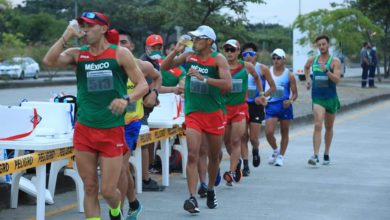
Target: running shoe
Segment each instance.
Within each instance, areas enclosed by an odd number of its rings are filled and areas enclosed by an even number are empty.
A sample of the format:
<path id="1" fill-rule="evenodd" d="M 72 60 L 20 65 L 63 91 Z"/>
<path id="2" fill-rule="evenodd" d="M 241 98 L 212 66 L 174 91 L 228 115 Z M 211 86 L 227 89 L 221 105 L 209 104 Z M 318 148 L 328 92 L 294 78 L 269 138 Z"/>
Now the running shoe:
<path id="1" fill-rule="evenodd" d="M 154 180 L 150 178 L 148 184 L 147 181 L 142 181 L 142 190 L 145 191 L 164 191 L 165 187 L 160 185 Z"/>
<path id="2" fill-rule="evenodd" d="M 270 165 L 274 165 L 275 162 L 279 153 L 277 152 L 273 152 L 273 154 L 269 157 L 268 162 Z"/>
<path id="3" fill-rule="evenodd" d="M 308 164 L 314 166 L 318 166 L 319 162 L 318 156 L 314 156 L 314 155 L 308 160 Z"/>
<path id="4" fill-rule="evenodd" d="M 142 204 L 139 204 L 139 205 L 138 209 L 134 210 L 129 209 L 127 218 L 125 219 L 128 220 L 137 220 L 138 215 L 139 215 L 143 208 Z"/>
<path id="5" fill-rule="evenodd" d="M 217 207 L 218 206 L 218 202 L 216 198 L 216 195 L 214 190 L 208 190 L 207 193 L 207 204 L 208 208 L 213 209 Z"/>
<path id="6" fill-rule="evenodd" d="M 261 159 L 259 153 L 259 149 L 254 149 L 252 150 L 253 160 L 253 165 L 254 167 L 258 167 L 260 165 Z"/>
<path id="7" fill-rule="evenodd" d="M 330 164 L 330 160 L 329 155 L 324 155 L 323 164 L 324 165 L 329 165 Z"/>
<path id="8" fill-rule="evenodd" d="M 240 159 L 238 164 L 237 165 L 235 172 L 233 176 L 234 181 L 238 183 L 242 179 L 243 173 L 242 175 L 241 165 L 242 161 L 241 163 L 241 159 Z"/>
<path id="9" fill-rule="evenodd" d="M 246 177 L 250 175 L 250 171 L 249 167 L 244 167 L 244 169 L 242 171 L 243 176 Z"/>
<path id="10" fill-rule="evenodd" d="M 281 166 L 279 167 L 283 166 L 284 162 L 284 157 L 282 155 L 278 155 L 274 165 L 277 166 Z"/>
<path id="11" fill-rule="evenodd" d="M 198 195 L 199 193 L 200 198 L 205 198 L 207 195 L 207 185 L 205 183 L 201 183 L 198 190 Z"/>
<path id="12" fill-rule="evenodd" d="M 223 176 L 224 180 L 226 181 L 226 185 L 231 186 L 232 186 L 233 178 L 233 176 L 231 172 L 225 172 Z"/>
<path id="13" fill-rule="evenodd" d="M 198 205 L 197 201 L 195 197 L 191 196 L 189 199 L 185 200 L 183 208 L 187 211 L 192 214 L 197 213 L 201 212 L 200 211 L 198 207 Z"/>

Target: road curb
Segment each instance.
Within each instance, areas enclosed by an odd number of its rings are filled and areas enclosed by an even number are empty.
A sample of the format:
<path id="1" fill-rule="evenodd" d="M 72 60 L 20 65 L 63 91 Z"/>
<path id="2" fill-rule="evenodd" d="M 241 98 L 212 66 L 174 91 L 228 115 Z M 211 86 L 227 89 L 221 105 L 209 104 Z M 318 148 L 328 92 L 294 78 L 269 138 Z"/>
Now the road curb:
<path id="1" fill-rule="evenodd" d="M 49 80 L 33 82 L 9 82 L 0 82 L 0 89 L 7 89 L 20 88 L 39 87 L 61 86 L 64 85 L 76 85 L 76 79 L 68 79 L 59 81 L 55 80 L 53 81 Z"/>

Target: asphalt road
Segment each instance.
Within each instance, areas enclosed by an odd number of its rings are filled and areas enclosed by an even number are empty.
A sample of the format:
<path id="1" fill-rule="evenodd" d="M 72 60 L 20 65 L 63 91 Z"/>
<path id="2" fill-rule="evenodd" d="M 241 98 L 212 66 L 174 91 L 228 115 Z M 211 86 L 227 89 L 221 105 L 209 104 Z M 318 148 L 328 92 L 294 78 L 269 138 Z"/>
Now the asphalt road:
<path id="1" fill-rule="evenodd" d="M 283 167 L 276 167 L 266 164 L 266 158 L 270 155 L 271 151 L 265 140 L 261 139 L 261 152 L 262 162 L 259 168 L 251 168 L 251 176 L 244 178 L 242 182 L 231 187 L 222 184 L 216 188 L 219 205 L 217 209 L 213 210 L 207 209 L 205 199 L 198 199 L 201 211 L 197 216 L 191 216 L 182 209 L 184 200 L 188 197 L 186 182 L 179 174 L 171 174 L 171 185 L 163 192 L 145 192 L 137 196 L 144 206 L 144 210 L 138 219 L 181 219 L 205 219 L 209 220 L 230 219 L 266 219 L 332 220 L 339 219 L 364 220 L 368 219 L 381 220 L 390 219 L 390 169 L 388 162 L 390 135 L 390 101 L 384 101 L 379 103 L 349 111 L 338 115 L 336 120 L 334 140 L 331 151 L 331 165 L 312 168 L 307 163 L 308 158 L 312 155 L 312 125 L 302 125 L 294 128 L 290 133 L 290 142 Z M 47 219 L 51 220 L 74 219 L 84 219 L 83 214 L 78 213 L 76 207 L 76 195 L 75 191 L 55 195 L 55 204 L 47 207 Z M 0 219 L 33 219 L 35 212 L 35 205 L 23 205 L 16 209 L 4 210 L 0 212 Z M 107 219 L 108 208 L 105 202 L 101 200 L 102 214 L 102 219 Z M 225 157 L 220 167 L 222 171 L 228 169 L 228 161 Z"/>

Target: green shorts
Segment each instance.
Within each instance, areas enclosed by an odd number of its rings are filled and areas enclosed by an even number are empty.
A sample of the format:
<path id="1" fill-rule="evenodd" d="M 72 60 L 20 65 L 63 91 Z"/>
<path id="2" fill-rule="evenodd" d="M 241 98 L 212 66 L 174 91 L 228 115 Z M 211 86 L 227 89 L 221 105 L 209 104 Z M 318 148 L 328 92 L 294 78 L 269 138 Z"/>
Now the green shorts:
<path id="1" fill-rule="evenodd" d="M 313 106 L 315 104 L 322 106 L 325 109 L 327 113 L 334 114 L 340 109 L 340 102 L 338 98 L 339 97 L 334 97 L 336 98 L 324 99 L 312 99 Z"/>

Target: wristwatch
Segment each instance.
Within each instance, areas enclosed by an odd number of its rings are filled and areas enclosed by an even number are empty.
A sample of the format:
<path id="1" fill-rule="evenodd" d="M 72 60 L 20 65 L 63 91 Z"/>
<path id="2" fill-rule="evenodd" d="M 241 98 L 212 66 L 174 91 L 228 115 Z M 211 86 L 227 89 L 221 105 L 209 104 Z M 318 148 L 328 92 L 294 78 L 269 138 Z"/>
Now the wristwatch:
<path id="1" fill-rule="evenodd" d="M 158 97 L 159 93 L 157 89 L 155 88 L 151 91 L 154 91 L 155 92 L 157 97 Z"/>
<path id="2" fill-rule="evenodd" d="M 264 94 L 264 91 L 263 91 L 259 92 L 259 94 L 260 96 L 264 96 L 265 92 Z"/>
<path id="3" fill-rule="evenodd" d="M 129 95 L 127 94 L 123 96 L 122 99 L 126 100 L 128 103 L 129 105 L 131 101 L 131 100 Z"/>
<path id="4" fill-rule="evenodd" d="M 203 83 L 207 83 L 208 79 L 208 76 L 204 76 Z"/>
<path id="5" fill-rule="evenodd" d="M 143 97 L 143 101 L 151 92 L 150 87 L 148 91 Z"/>

